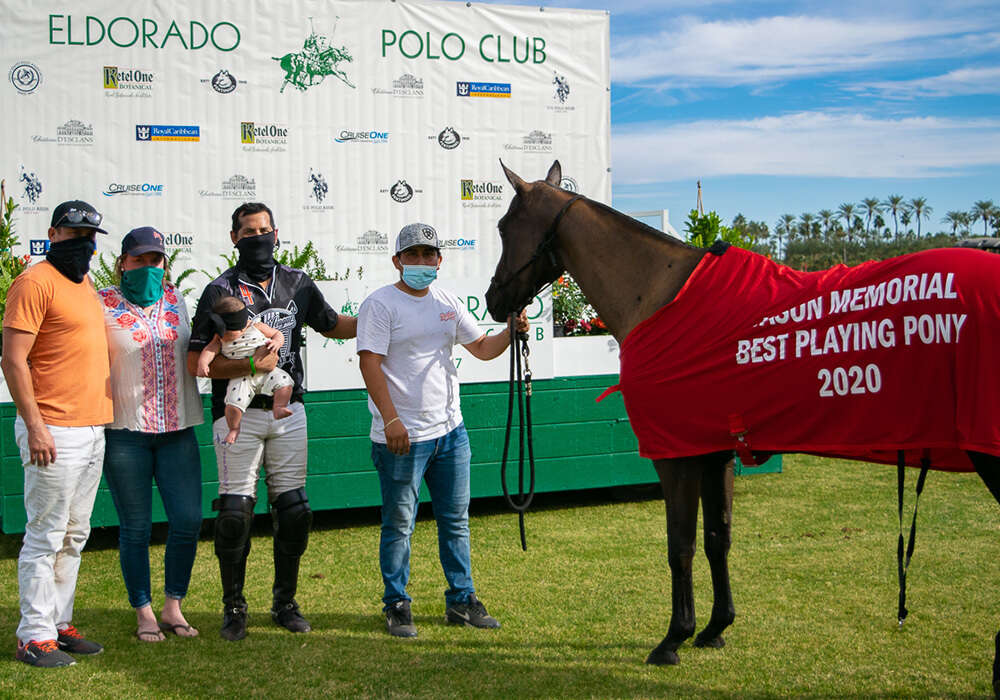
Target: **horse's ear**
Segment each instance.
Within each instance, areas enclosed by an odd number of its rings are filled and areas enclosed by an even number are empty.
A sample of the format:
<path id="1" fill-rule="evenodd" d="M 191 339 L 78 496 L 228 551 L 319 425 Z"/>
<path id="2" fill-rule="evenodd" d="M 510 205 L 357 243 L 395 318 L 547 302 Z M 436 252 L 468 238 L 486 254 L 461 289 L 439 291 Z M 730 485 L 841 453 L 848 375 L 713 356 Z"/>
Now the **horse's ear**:
<path id="1" fill-rule="evenodd" d="M 549 170 L 546 177 L 546 182 L 556 187 L 559 187 L 562 180 L 561 171 L 561 166 L 558 160 L 555 160 Z"/>
<path id="2" fill-rule="evenodd" d="M 500 164 L 504 172 L 507 179 L 514 188 L 516 192 L 522 192 L 526 187 L 526 182 L 515 173 L 505 166 L 501 159 Z"/>

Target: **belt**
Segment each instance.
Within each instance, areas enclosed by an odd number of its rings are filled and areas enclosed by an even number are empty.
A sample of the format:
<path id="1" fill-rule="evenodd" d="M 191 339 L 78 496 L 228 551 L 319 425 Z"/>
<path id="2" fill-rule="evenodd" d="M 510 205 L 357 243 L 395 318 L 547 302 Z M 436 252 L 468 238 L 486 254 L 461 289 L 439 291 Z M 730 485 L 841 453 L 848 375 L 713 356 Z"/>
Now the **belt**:
<path id="1" fill-rule="evenodd" d="M 248 405 L 248 408 L 255 408 L 269 410 L 273 410 L 273 396 L 270 396 L 262 394 L 256 394 Z M 303 400 L 298 396 L 293 396 L 289 403 L 301 402 Z"/>

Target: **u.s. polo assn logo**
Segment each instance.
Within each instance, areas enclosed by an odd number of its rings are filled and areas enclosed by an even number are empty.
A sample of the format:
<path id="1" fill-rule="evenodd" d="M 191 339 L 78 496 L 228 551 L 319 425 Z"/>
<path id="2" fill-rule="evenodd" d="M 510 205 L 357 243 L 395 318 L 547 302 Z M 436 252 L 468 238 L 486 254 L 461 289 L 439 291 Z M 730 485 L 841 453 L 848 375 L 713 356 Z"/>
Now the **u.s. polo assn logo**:
<path id="1" fill-rule="evenodd" d="M 554 89 L 552 99 L 553 103 L 548 105 L 547 110 L 555 112 L 571 112 L 576 109 L 570 102 L 571 91 L 569 82 L 565 76 L 554 72 L 552 83 Z"/>
<path id="2" fill-rule="evenodd" d="M 317 170 L 310 168 L 308 178 L 309 185 L 308 190 L 309 194 L 307 198 L 307 203 L 302 206 L 303 211 L 312 212 L 321 212 L 333 210 L 335 208 L 332 200 L 324 204 L 327 199 L 329 194 L 329 186 L 326 179 L 322 173 Z"/>

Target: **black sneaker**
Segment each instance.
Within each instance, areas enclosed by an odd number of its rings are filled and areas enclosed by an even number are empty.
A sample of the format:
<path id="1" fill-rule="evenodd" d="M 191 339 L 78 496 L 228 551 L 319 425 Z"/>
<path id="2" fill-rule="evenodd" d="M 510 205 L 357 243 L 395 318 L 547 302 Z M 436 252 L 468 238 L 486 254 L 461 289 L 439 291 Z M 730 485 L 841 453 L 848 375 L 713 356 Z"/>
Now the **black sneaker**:
<path id="1" fill-rule="evenodd" d="M 473 593 L 466 602 L 453 605 L 446 610 L 446 619 L 449 624 L 460 624 L 480 628 L 500 628 L 500 624 L 496 619 L 489 615 L 484 605 Z"/>
<path id="2" fill-rule="evenodd" d="M 77 662 L 68 654 L 58 649 L 57 640 L 45 640 L 39 642 L 31 641 L 26 644 L 19 643 L 15 655 L 15 659 L 36 667 L 53 668 L 73 665 Z"/>
<path id="3" fill-rule="evenodd" d="M 406 600 L 400 600 L 386 606 L 384 609 L 386 620 L 387 630 L 389 634 L 397 637 L 412 638 L 417 636 L 417 629 L 413 623 L 410 605 L 410 601 Z"/>
<path id="4" fill-rule="evenodd" d="M 298 605 L 293 599 L 292 601 L 271 610 L 272 619 L 277 624 L 287 629 L 292 632 L 303 633 L 311 631 L 311 624 L 300 614 Z"/>
<path id="5" fill-rule="evenodd" d="M 247 610 L 246 606 L 234 606 L 224 610 L 222 627 L 220 631 L 220 636 L 227 641 L 238 641 L 246 637 L 247 633 L 246 627 L 247 623 Z"/>
<path id="6" fill-rule="evenodd" d="M 58 631 L 57 643 L 60 650 L 68 653 L 84 655 L 92 655 L 101 653 L 104 650 L 102 644 L 85 639 L 73 625 L 69 625 L 64 629 Z"/>

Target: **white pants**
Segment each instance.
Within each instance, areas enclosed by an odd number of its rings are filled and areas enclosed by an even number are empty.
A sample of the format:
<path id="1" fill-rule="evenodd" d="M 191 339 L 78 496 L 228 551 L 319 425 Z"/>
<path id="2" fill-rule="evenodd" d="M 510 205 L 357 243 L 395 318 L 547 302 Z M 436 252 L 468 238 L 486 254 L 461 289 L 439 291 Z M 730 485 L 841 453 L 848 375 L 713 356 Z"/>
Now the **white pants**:
<path id="1" fill-rule="evenodd" d="M 293 402 L 288 405 L 293 415 L 283 419 L 275 419 L 271 410 L 254 408 L 247 409 L 241 421 L 239 436 L 233 444 L 227 445 L 222 442 L 229 430 L 224 416 L 213 423 L 215 450 L 219 475 L 219 494 L 255 496 L 260 467 L 264 465 L 270 501 L 284 492 L 305 486 L 307 458 L 307 425 L 305 408 L 301 402 Z"/>
<path id="2" fill-rule="evenodd" d="M 23 642 L 48 640 L 57 638 L 57 624 L 71 623 L 77 578 L 82 552 L 90 533 L 90 518 L 101 476 L 105 444 L 103 426 L 69 427 L 47 425 L 55 444 L 57 459 L 44 467 L 31 464 L 27 430 L 20 415 L 15 420 L 15 439 L 20 451 L 24 472 L 24 500 L 27 522 L 18 562 L 21 618 L 16 637 Z"/>
<path id="3" fill-rule="evenodd" d="M 271 397 L 276 389 L 295 385 L 294 381 L 288 373 L 278 367 L 265 374 L 249 375 L 230 379 L 228 383 L 225 401 L 225 405 L 234 405 L 245 413 L 252 399 L 259 393 Z"/>

